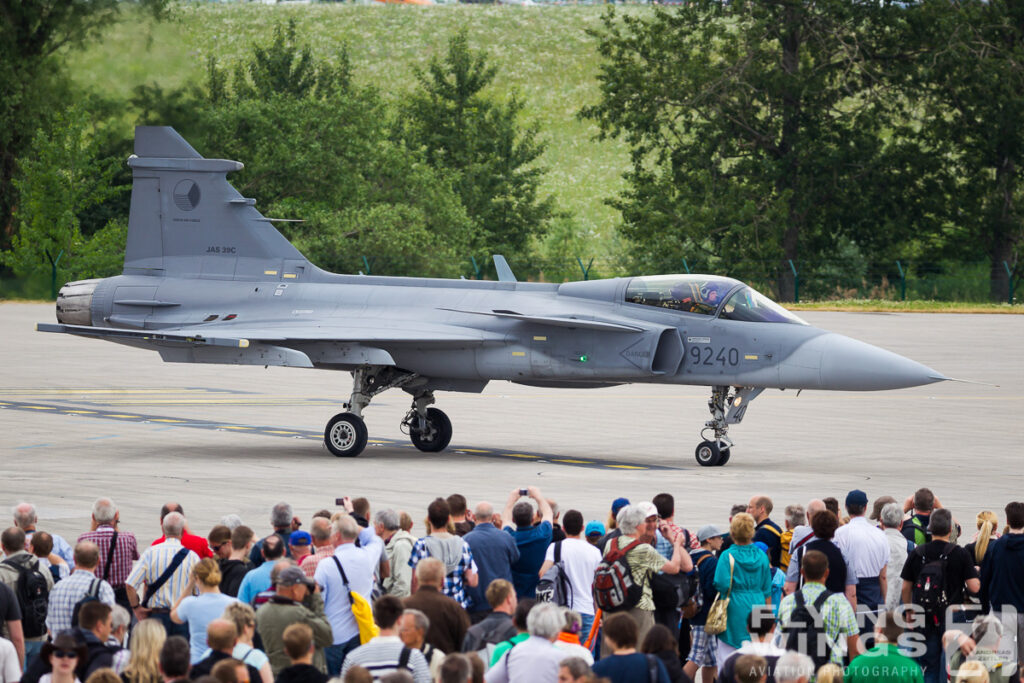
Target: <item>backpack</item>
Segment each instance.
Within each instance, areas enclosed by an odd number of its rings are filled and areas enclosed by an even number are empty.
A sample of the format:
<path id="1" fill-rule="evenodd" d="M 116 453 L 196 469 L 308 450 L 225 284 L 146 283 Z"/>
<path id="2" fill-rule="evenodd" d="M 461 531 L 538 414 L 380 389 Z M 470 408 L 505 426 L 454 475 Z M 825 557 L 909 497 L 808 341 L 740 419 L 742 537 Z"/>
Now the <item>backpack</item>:
<path id="1" fill-rule="evenodd" d="M 636 606 L 642 596 L 642 585 L 634 582 L 626 555 L 642 542 L 638 538 L 623 548 L 619 548 L 616 538 L 596 568 L 593 586 L 593 594 L 595 605 L 605 612 L 615 612 L 629 609 Z"/>
<path id="2" fill-rule="evenodd" d="M 651 581 L 652 598 L 656 609 L 678 609 L 689 603 L 696 590 L 699 583 L 696 572 L 692 571 L 688 573 L 680 572 L 674 575 L 659 573 L 652 576 Z"/>
<path id="3" fill-rule="evenodd" d="M 77 627 L 80 609 L 86 603 L 100 600 L 98 596 L 101 585 L 100 579 L 93 579 L 88 589 L 83 597 L 76 602 L 73 608 L 71 619 L 71 623 L 72 627 Z"/>
<path id="4" fill-rule="evenodd" d="M 949 556 L 957 546 L 949 542 L 943 549 L 942 553 L 937 559 L 925 562 L 913 585 L 912 598 L 913 602 L 924 610 L 925 614 L 933 618 L 937 624 L 948 606 L 948 596 L 946 592 L 946 584 L 945 571 Z"/>
<path id="5" fill-rule="evenodd" d="M 828 640 L 824 628 L 824 618 L 822 612 L 825 603 L 834 593 L 824 590 L 813 603 L 813 614 L 806 601 L 802 591 L 798 591 L 794 594 L 796 604 L 786 624 L 782 629 L 784 648 L 789 651 L 801 652 L 811 657 L 817 669 L 830 661 L 831 644 Z"/>
<path id="6" fill-rule="evenodd" d="M 932 540 L 928 531 L 925 525 L 917 515 L 913 515 L 910 520 L 911 524 L 914 530 L 914 540 L 915 545 L 919 546 L 931 541 Z"/>
<path id="7" fill-rule="evenodd" d="M 40 637 L 47 633 L 46 620 L 48 608 L 48 598 L 50 589 L 43 574 L 39 571 L 38 561 L 34 568 L 24 566 L 15 559 L 5 559 L 3 563 L 17 570 L 19 577 L 14 591 L 17 597 L 22 614 L 22 625 L 24 636 L 28 638 Z"/>
<path id="8" fill-rule="evenodd" d="M 554 543 L 554 563 L 541 578 L 536 587 L 536 602 L 549 602 L 559 606 L 566 607 L 571 606 L 573 599 L 572 587 L 565 570 L 561 557 L 561 551 L 562 541 Z"/>
<path id="9" fill-rule="evenodd" d="M 705 603 L 705 599 L 700 579 L 700 565 L 713 555 L 709 553 L 699 558 L 695 564 L 692 574 L 694 579 L 693 584 L 693 589 L 690 598 L 681 606 L 682 610 L 681 614 L 684 619 L 691 619 L 702 609 Z"/>
<path id="10" fill-rule="evenodd" d="M 669 610 L 681 608 L 690 602 L 699 585 L 698 575 L 696 571 L 692 570 L 687 573 L 680 572 L 674 575 L 665 574 L 660 572 L 652 576 L 651 581 L 652 598 L 656 609 L 664 609 Z M 686 548 L 690 545 L 690 533 L 684 529 Z"/>

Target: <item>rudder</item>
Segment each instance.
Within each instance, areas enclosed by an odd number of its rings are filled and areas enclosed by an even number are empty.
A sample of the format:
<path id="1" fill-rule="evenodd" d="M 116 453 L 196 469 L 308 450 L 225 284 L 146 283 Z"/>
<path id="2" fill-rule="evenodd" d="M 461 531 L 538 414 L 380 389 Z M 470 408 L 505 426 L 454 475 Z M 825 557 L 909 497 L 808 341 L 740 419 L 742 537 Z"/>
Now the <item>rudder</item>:
<path id="1" fill-rule="evenodd" d="M 284 273 L 286 260 L 292 267 L 297 261 L 308 266 L 308 262 L 254 206 L 255 200 L 244 198 L 226 179 L 227 173 L 243 169 L 243 165 L 236 161 L 204 158 L 171 127 L 137 126 L 135 137 L 135 153 L 127 160 L 134 173 L 124 269 L 125 274 L 217 279 L 259 279 Z"/>

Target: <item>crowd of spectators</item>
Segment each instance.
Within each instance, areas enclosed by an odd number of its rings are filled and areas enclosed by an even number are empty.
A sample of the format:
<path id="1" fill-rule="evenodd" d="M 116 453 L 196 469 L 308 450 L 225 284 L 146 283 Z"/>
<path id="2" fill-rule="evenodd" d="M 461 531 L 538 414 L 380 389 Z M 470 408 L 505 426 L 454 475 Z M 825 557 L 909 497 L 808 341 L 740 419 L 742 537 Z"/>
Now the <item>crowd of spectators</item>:
<path id="1" fill-rule="evenodd" d="M 957 522 L 927 488 L 901 500 L 849 491 L 842 509 L 834 496 L 788 505 L 777 523 L 771 498 L 761 494 L 731 508 L 722 523 L 687 529 L 666 492 L 645 500 L 614 499 L 606 523 L 560 507 L 535 487 L 511 490 L 500 513 L 486 500 L 471 506 L 462 494 L 436 499 L 426 507 L 425 534 L 418 536 L 408 511 L 372 509 L 366 498 L 342 499 L 340 509 L 315 511 L 307 533 L 289 503 L 273 505 L 265 536 L 229 514 L 204 537 L 192 533 L 181 504 L 167 502 L 160 511 L 160 537 L 142 549 L 134 532 L 121 528 L 117 505 L 106 497 L 94 502 L 91 528 L 72 542 L 37 528 L 37 510 L 27 502 L 13 507 L 13 525 L 0 533 L 0 683 L 339 683 L 376 681 L 524 683 L 603 681 L 614 683 L 769 683 L 1024 682 L 1024 502 L 1010 502 L 1003 510 L 1005 525 L 991 509 L 979 512 L 972 529 Z"/>

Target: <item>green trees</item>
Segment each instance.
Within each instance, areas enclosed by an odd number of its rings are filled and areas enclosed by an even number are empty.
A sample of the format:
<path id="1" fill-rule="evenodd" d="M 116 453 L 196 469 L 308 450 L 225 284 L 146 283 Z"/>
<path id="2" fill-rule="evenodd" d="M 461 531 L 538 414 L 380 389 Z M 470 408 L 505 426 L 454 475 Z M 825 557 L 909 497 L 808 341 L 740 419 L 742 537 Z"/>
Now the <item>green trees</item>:
<path id="1" fill-rule="evenodd" d="M 524 105 L 514 96 L 503 102 L 485 92 L 495 79 L 498 70 L 488 63 L 487 52 L 471 50 L 466 32 L 461 32 L 450 38 L 444 59 L 432 58 L 426 71 L 418 73 L 418 87 L 405 106 L 400 124 L 402 136 L 410 147 L 424 150 L 428 165 L 453 175 L 455 188 L 473 224 L 471 246 L 474 253 L 487 259 L 492 253 L 526 254 L 531 238 L 542 233 L 555 213 L 553 198 L 541 196 L 539 187 L 545 170 L 538 162 L 545 149 L 536 124 L 520 126 Z"/>
<path id="2" fill-rule="evenodd" d="M 943 157 L 941 176 L 949 192 L 943 213 L 948 225 L 957 226 L 946 250 L 962 258 L 967 254 L 980 256 L 990 263 L 990 295 L 995 300 L 1007 300 L 1011 277 L 1020 277 L 1020 251 L 1024 242 L 1024 82 L 1024 4 L 1007 0 L 946 2 L 930 0 L 908 12 L 908 42 L 917 50 L 916 58 L 909 66 L 909 84 L 922 107 L 921 130 L 930 145 Z"/>
<path id="3" fill-rule="evenodd" d="M 952 255 L 960 261 L 982 256 L 991 262 L 991 297 L 1005 300 L 1024 229 L 1019 209 L 1024 126 L 1024 9 L 1020 3 L 934 0 L 905 4 L 786 0 L 695 1 L 675 10 L 657 10 L 649 17 L 607 15 L 601 32 L 601 101 L 583 112 L 600 124 L 603 135 L 623 135 L 633 151 L 626 191 L 613 201 L 623 214 L 622 232 L 632 241 L 634 259 L 641 267 L 671 270 L 684 254 L 752 276 L 744 262 L 776 264 L 763 273 L 783 299 L 793 299 L 795 282 L 788 263 L 834 261 L 840 253 L 852 266 L 916 255 Z"/>
<path id="4" fill-rule="evenodd" d="M 3 0 L 0 13 L 0 247 L 5 246 L 14 229 L 11 219 L 17 196 L 13 182 L 19 161 L 26 152 L 39 126 L 53 110 L 60 109 L 69 89 L 59 51 L 80 46 L 98 36 L 100 32 L 120 15 L 123 3 L 113 0 Z M 166 0 L 143 0 L 142 6 L 158 15 L 164 11 Z"/>
<path id="5" fill-rule="evenodd" d="M 793 0 L 738 0 L 727 4 L 712 0 L 699 0 L 674 10 L 657 9 L 648 17 L 606 15 L 601 40 L 600 103 L 583 111 L 598 122 L 604 135 L 623 135 L 633 149 L 626 193 L 614 202 L 623 213 L 623 231 L 634 243 L 637 264 L 652 269 L 679 268 L 680 257 L 701 254 L 725 264 L 768 263 L 766 275 L 777 282 L 778 296 L 792 301 L 795 285 L 789 261 L 830 252 L 838 236 L 851 235 L 865 218 L 862 185 L 876 166 L 883 117 L 879 117 L 869 35 L 882 10 L 871 4 L 832 0 L 810 3 Z"/>
<path id="6" fill-rule="evenodd" d="M 11 249 L 0 254 L 4 263 L 22 278 L 37 273 L 43 264 L 49 265 L 58 285 L 66 280 L 81 277 L 114 275 L 119 268 L 124 242 L 124 223 L 112 223 L 91 237 L 82 236 L 79 216 L 87 210 L 127 190 L 127 186 L 118 186 L 114 181 L 121 159 L 99 158 L 88 115 L 82 110 L 73 108 L 56 114 L 51 128 L 38 130 L 30 147 L 31 153 L 21 160 L 21 170 L 14 183 L 20 197 L 19 220 L 20 229 L 12 238 Z M 112 270 L 112 256 L 116 261 L 116 270 Z"/>

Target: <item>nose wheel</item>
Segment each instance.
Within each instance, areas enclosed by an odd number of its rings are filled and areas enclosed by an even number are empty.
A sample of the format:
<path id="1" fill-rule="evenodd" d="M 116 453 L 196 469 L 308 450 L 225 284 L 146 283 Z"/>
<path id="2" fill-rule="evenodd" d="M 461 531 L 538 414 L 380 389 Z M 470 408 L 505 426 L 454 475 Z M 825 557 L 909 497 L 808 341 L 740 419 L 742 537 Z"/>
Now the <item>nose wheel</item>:
<path id="1" fill-rule="evenodd" d="M 727 446 L 723 448 L 718 442 L 705 440 L 698 445 L 695 451 L 695 457 L 699 465 L 708 467 L 725 465 L 728 461 L 731 454 L 731 448 Z"/>
<path id="2" fill-rule="evenodd" d="M 734 392 L 730 393 L 730 386 L 714 386 L 708 404 L 713 419 L 706 422 L 701 434 L 704 439 L 695 449 L 695 458 L 698 464 L 704 467 L 723 466 L 730 460 L 732 443 L 727 434 L 729 425 L 739 423 L 743 418 L 750 402 L 763 392 L 763 388 L 743 387 L 736 387 Z M 709 432 L 713 433 L 713 438 L 704 435 Z"/>

